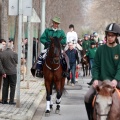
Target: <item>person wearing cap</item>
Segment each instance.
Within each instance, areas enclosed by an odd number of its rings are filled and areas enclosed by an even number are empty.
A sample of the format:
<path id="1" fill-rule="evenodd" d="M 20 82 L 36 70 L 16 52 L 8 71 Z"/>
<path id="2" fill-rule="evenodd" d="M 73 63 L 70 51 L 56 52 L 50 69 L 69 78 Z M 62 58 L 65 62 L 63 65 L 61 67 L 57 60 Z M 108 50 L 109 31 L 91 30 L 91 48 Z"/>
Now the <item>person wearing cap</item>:
<path id="1" fill-rule="evenodd" d="M 85 103 L 85 105 L 89 120 L 92 120 L 92 114 L 93 112 L 92 103 L 95 93 L 96 95 L 96 89 L 95 91 L 96 86 L 101 84 L 101 81 L 108 80 L 110 80 L 113 87 L 116 87 L 120 89 L 119 83 L 120 81 L 120 45 L 118 43 L 118 38 L 117 38 L 120 34 L 120 27 L 119 25 L 115 23 L 111 23 L 106 27 L 105 34 L 107 43 L 99 47 L 98 48 L 95 55 L 94 59 L 94 63 L 92 69 L 92 77 L 93 83 L 90 88 L 86 94 L 84 99 Z M 114 96 L 114 93 L 113 94 Z"/>
<path id="2" fill-rule="evenodd" d="M 66 37 L 65 32 L 61 29 L 59 27 L 60 22 L 61 24 L 60 19 L 59 17 L 54 17 L 52 20 L 52 26 L 50 28 L 46 28 L 44 32 L 43 33 L 40 38 L 40 42 L 44 45 L 44 49 L 38 58 L 37 65 L 36 64 L 37 73 L 37 77 L 43 77 L 43 74 L 42 69 L 43 63 L 46 57 L 47 53 L 47 49 L 50 45 L 51 39 L 50 41 L 50 37 L 53 37 L 62 38 L 61 42 L 60 40 L 61 44 L 61 45 L 65 45 L 66 43 Z M 31 68 L 31 72 L 33 76 L 35 75 L 35 71 Z"/>
<path id="3" fill-rule="evenodd" d="M 83 50 L 85 50 L 87 52 L 90 47 L 90 43 L 88 34 L 86 34 L 85 33 L 84 38 L 82 45 Z"/>
<path id="4" fill-rule="evenodd" d="M 50 37 L 58 37 L 58 38 L 62 37 L 61 44 L 64 45 L 66 44 L 66 37 L 65 32 L 61 29 L 59 27 L 60 22 L 61 24 L 60 19 L 59 17 L 54 17 L 52 20 L 52 26 L 50 28 L 46 28 L 44 32 L 41 36 L 40 39 L 40 41 L 45 47 L 46 50 L 50 44 L 50 40 L 51 42 Z"/>
<path id="5" fill-rule="evenodd" d="M 93 32 L 94 38 L 94 39 L 96 42 L 97 44 L 100 40 L 99 36 L 97 32 Z"/>
<path id="6" fill-rule="evenodd" d="M 94 35 L 92 34 L 91 33 L 90 37 L 89 41 L 90 39 L 90 46 L 91 44 L 91 43 L 95 43 L 96 45 L 96 42 L 94 38 Z"/>
<path id="7" fill-rule="evenodd" d="M 92 42 L 91 45 L 91 47 L 87 52 L 85 56 L 88 56 L 90 60 L 90 63 L 91 71 L 92 73 L 92 68 L 94 61 L 95 54 L 97 49 L 95 46 L 96 45 L 95 42 Z"/>

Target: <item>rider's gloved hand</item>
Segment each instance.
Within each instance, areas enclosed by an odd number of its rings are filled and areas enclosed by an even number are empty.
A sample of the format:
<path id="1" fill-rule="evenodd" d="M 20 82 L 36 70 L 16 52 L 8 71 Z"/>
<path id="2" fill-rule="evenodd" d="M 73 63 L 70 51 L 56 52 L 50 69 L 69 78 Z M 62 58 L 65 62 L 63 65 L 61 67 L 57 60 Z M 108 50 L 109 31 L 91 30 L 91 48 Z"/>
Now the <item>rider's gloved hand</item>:
<path id="1" fill-rule="evenodd" d="M 111 81 L 113 87 L 116 87 L 117 85 L 117 79 L 116 81 L 115 79 Z"/>
<path id="2" fill-rule="evenodd" d="M 45 49 L 46 49 L 50 46 L 50 42 L 46 42 L 45 45 Z"/>
<path id="3" fill-rule="evenodd" d="M 95 89 L 98 85 L 98 80 L 94 80 L 93 85 L 93 86 Z"/>

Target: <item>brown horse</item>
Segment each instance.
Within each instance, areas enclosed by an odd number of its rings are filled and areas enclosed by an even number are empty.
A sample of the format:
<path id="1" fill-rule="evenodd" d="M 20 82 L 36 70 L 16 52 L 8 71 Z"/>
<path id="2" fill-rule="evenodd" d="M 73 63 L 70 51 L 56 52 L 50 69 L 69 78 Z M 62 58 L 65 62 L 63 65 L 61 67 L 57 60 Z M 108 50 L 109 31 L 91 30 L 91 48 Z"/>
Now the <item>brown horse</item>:
<path id="1" fill-rule="evenodd" d="M 98 95 L 97 93 L 96 98 L 94 105 L 94 112 L 93 116 L 94 120 L 120 120 L 120 97 L 119 93 L 120 95 L 119 91 L 115 88 L 114 88 L 111 86 L 111 82 L 107 80 L 105 80 L 102 84 L 101 86 L 97 87 L 97 91 Z"/>
<path id="2" fill-rule="evenodd" d="M 47 56 L 45 62 L 43 66 L 43 71 L 45 83 L 46 90 L 47 94 L 46 97 L 47 103 L 45 115 L 48 116 L 49 116 L 50 112 L 50 109 L 52 109 L 52 105 L 53 105 L 51 100 L 52 90 L 53 83 L 55 84 L 56 92 L 57 92 L 56 99 L 56 105 L 57 103 L 56 109 L 56 113 L 59 113 L 60 109 L 60 105 L 62 93 L 64 88 L 65 80 L 65 79 L 62 75 L 63 70 L 61 64 L 60 64 L 61 48 L 61 43 L 60 45 L 61 38 L 53 37 L 55 38 L 50 38 L 51 41 L 50 46 L 48 50 Z"/>
<path id="3" fill-rule="evenodd" d="M 90 74 L 90 68 L 91 70 L 90 66 L 89 59 L 87 56 L 83 56 L 86 55 L 86 51 L 84 50 L 81 51 L 81 57 L 82 55 L 81 61 L 83 72 L 83 76 L 87 76 L 89 71 L 89 76 Z"/>

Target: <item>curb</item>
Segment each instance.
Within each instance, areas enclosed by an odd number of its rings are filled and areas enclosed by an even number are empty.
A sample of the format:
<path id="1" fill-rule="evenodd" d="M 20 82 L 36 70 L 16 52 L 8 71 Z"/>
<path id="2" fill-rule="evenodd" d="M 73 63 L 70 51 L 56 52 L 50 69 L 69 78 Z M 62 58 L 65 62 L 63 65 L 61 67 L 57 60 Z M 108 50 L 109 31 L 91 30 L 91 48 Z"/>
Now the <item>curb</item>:
<path id="1" fill-rule="evenodd" d="M 46 92 L 45 88 L 44 87 L 43 85 L 39 93 L 36 97 L 36 101 L 35 99 L 28 111 L 26 115 L 11 115 L 13 114 L 9 115 L 4 114 L 0 115 L 0 119 L 4 118 L 2 119 L 15 120 L 32 120 L 33 117 L 35 112 L 36 112 L 37 109 L 44 96 Z"/>
<path id="2" fill-rule="evenodd" d="M 36 111 L 36 110 L 38 107 L 38 106 L 42 100 L 46 92 L 44 88 L 43 90 L 43 86 L 40 92 L 36 98 L 36 99 L 33 103 L 29 110 L 28 110 L 27 114 L 22 116 L 16 115 L 11 117 L 12 120 L 32 120 L 33 116 Z"/>

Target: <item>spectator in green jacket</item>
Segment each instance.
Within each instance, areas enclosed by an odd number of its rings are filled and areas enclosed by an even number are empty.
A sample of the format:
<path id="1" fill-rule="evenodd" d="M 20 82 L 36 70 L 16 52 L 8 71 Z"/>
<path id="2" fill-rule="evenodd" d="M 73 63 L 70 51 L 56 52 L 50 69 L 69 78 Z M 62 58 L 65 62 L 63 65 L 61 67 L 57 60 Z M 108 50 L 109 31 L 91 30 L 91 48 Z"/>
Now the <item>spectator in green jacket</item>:
<path id="1" fill-rule="evenodd" d="M 118 39 L 117 37 L 120 35 L 120 26 L 115 23 L 112 23 L 107 26 L 105 31 L 107 43 L 99 47 L 98 48 L 95 55 L 93 68 L 91 69 L 93 70 L 92 73 L 93 84 L 92 85 L 88 91 L 85 96 L 85 104 L 89 120 L 92 120 L 92 115 L 93 111 L 92 104 L 93 98 L 96 93 L 95 89 L 98 84 L 99 86 L 101 82 L 99 81 L 109 80 L 111 81 L 111 85 L 114 87 L 116 87 L 120 88 L 119 84 L 118 84 L 120 81 L 120 46 L 118 43 L 117 45 Z"/>
<path id="2" fill-rule="evenodd" d="M 86 33 L 84 36 L 84 39 L 82 45 L 83 50 L 88 51 L 89 47 L 90 49 L 90 44 L 89 37 Z"/>

